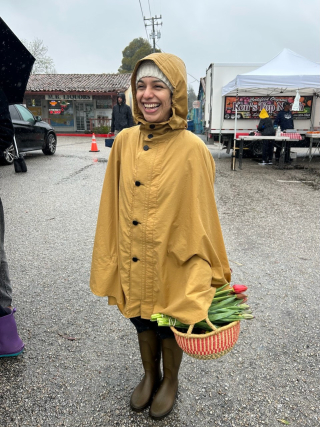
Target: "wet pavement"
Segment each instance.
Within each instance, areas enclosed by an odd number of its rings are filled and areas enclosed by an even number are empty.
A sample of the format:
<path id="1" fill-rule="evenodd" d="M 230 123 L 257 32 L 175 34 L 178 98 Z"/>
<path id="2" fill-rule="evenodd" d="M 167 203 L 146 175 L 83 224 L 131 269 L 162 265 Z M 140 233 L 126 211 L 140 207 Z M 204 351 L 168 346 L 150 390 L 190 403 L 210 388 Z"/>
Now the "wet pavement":
<path id="1" fill-rule="evenodd" d="M 216 198 L 228 255 L 233 272 L 233 283 L 245 283 L 248 287 L 249 303 L 256 317 L 253 321 L 243 321 L 239 341 L 229 354 L 215 361 L 201 361 L 185 356 L 182 362 L 178 400 L 171 414 L 162 421 L 150 420 L 147 409 L 138 415 L 129 409 L 130 394 L 143 375 L 134 327 L 102 298 L 92 295 L 88 285 L 93 241 L 103 179 L 110 150 L 104 146 L 104 139 L 97 139 L 99 153 L 90 153 L 91 138 L 60 138 L 56 155 L 46 157 L 40 152 L 29 153 L 26 157 L 28 173 L 15 175 L 13 167 L 0 167 L 0 189 L 6 217 L 6 247 L 14 292 L 14 305 L 17 309 L 16 318 L 20 334 L 26 346 L 24 353 L 16 358 L 0 359 L 0 427 L 23 426 L 93 426 L 212 426 L 233 427 L 282 426 L 286 422 L 298 427 L 320 426 L 319 353 L 319 255 L 320 157 L 314 157 L 310 163 L 304 156 L 306 149 L 298 149 L 298 158 L 289 168 L 282 170 L 274 166 L 261 167 L 252 159 L 243 159 L 243 170 L 231 171 L 231 158 L 216 145 L 208 146 L 216 161 Z"/>

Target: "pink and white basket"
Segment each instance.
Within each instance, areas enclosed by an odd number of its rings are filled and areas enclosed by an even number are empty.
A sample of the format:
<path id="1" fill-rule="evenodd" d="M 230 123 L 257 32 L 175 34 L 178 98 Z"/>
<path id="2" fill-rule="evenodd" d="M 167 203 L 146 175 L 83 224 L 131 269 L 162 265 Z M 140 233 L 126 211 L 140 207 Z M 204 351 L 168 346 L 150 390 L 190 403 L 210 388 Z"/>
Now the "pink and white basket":
<path id="1" fill-rule="evenodd" d="M 236 321 L 220 328 L 216 328 L 207 317 L 206 321 L 213 331 L 206 334 L 192 334 L 192 331 L 195 326 L 191 324 L 186 334 L 179 331 L 173 326 L 170 327 L 175 336 L 176 341 L 181 349 L 190 356 L 194 358 L 207 360 L 212 359 L 216 359 L 226 354 L 231 351 L 238 339 L 240 330 L 240 321 Z"/>

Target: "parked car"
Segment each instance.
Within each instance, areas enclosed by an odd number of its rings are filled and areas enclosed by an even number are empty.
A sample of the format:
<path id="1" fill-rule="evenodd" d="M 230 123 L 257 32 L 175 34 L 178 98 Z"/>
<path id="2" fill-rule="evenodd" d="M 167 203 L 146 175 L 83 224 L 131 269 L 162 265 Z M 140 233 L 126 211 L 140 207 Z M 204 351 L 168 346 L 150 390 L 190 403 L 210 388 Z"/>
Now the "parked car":
<path id="1" fill-rule="evenodd" d="M 43 121 L 40 116 L 34 117 L 32 113 L 25 107 L 19 104 L 9 105 L 9 109 L 12 121 L 14 127 L 16 140 L 19 152 L 24 152 L 36 150 L 42 150 L 45 155 L 52 155 L 56 152 L 57 138 L 55 132 L 51 125 Z M 14 146 L 12 145 L 3 152 L 3 157 L 0 157 L 5 164 L 12 164 L 14 159 L 15 153 Z"/>

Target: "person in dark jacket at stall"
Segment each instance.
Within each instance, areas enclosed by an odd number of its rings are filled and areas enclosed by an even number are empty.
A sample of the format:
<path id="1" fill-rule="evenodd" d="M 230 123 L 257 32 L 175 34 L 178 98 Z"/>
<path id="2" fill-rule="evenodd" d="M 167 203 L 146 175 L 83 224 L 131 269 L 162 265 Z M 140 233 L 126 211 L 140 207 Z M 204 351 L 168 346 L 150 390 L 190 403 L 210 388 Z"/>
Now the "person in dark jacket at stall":
<path id="1" fill-rule="evenodd" d="M 288 101 L 283 104 L 283 110 L 279 111 L 274 121 L 274 126 L 280 126 L 282 132 L 283 131 L 289 129 L 294 129 L 293 115 L 291 111 L 291 105 Z"/>
<path id="2" fill-rule="evenodd" d="M 266 110 L 263 108 L 260 113 L 259 118 L 260 116 L 260 121 L 257 129 L 261 134 L 263 136 L 274 136 L 275 134 L 273 123 Z M 262 157 L 262 162 L 258 165 L 272 165 L 274 146 L 273 140 L 269 140 L 263 140 Z"/>
<path id="3" fill-rule="evenodd" d="M 9 274 L 8 264 L 4 247 L 4 235 L 5 227 L 3 206 L 0 196 L 0 358 L 5 357 L 16 356 L 23 351 L 24 345 L 18 334 L 14 315 L 15 309 L 12 308 L 12 289 Z M 9 111 L 7 98 L 0 86 L 0 157 L 4 151 L 11 146 L 13 142 L 14 130 Z"/>
<path id="4" fill-rule="evenodd" d="M 283 131 L 290 129 L 294 129 L 294 126 L 293 115 L 291 111 L 291 105 L 288 101 L 283 104 L 283 110 L 279 111 L 274 121 L 274 126 L 276 129 L 279 125 L 282 132 Z M 290 162 L 290 144 L 286 144 L 285 153 L 285 161 L 286 163 Z M 277 146 L 275 156 L 276 161 L 279 161 L 281 150 L 281 146 Z"/>
<path id="5" fill-rule="evenodd" d="M 114 132 L 116 136 L 122 129 L 132 127 L 134 124 L 131 108 L 126 104 L 125 97 L 125 93 L 118 93 L 117 104 L 113 108 L 112 116 L 111 131 L 113 134 Z"/>

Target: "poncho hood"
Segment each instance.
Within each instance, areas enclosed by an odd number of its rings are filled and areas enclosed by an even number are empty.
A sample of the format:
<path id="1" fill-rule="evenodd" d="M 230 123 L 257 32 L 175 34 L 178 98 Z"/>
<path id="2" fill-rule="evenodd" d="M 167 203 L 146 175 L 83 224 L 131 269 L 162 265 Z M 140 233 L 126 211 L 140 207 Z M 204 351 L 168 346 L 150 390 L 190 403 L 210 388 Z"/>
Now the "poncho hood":
<path id="1" fill-rule="evenodd" d="M 138 61 L 133 72 L 131 82 L 134 107 L 134 117 L 137 123 L 147 124 L 141 112 L 138 107 L 136 99 L 136 76 L 138 68 L 143 61 L 152 60 L 168 79 L 174 88 L 172 98 L 172 115 L 168 122 L 162 124 L 167 124 L 173 129 L 183 129 L 187 128 L 187 122 L 186 120 L 188 112 L 187 91 L 187 76 L 185 64 L 182 60 L 173 54 L 163 53 L 154 53 Z"/>
<path id="2" fill-rule="evenodd" d="M 122 105 L 126 104 L 126 100 L 125 95 L 124 93 L 119 93 L 117 97 L 117 104 L 120 105 L 118 99 L 119 98 L 123 99 L 122 100 Z"/>
<path id="3" fill-rule="evenodd" d="M 266 110 L 263 108 L 260 113 L 259 115 L 260 119 L 264 119 L 269 117 L 269 116 Z"/>

